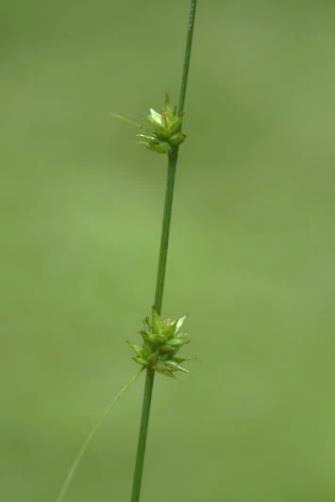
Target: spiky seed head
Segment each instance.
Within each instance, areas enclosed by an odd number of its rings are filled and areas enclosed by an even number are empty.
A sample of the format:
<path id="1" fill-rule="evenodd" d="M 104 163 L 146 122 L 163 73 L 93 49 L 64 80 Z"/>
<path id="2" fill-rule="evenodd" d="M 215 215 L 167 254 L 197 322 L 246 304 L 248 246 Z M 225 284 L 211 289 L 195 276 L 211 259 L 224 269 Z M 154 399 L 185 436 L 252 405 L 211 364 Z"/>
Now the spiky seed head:
<path id="1" fill-rule="evenodd" d="M 143 132 L 137 135 L 140 139 L 138 143 L 142 144 L 149 149 L 158 153 L 168 153 L 171 149 L 171 148 L 179 146 L 186 138 L 185 134 L 181 131 L 182 125 L 182 116 L 178 115 L 175 107 L 171 105 L 169 96 L 166 95 L 164 106 L 160 112 L 157 112 L 154 108 L 150 108 L 149 113 L 146 118 L 146 124 L 143 129 Z"/>
<path id="2" fill-rule="evenodd" d="M 153 308 L 151 318 L 147 317 L 144 321 L 144 327 L 140 332 L 143 341 L 142 346 L 129 343 L 131 348 L 134 353 L 133 360 L 145 368 L 151 369 L 173 377 L 178 372 L 188 373 L 188 371 L 180 364 L 186 360 L 177 356 L 178 351 L 186 344 L 190 342 L 189 337 L 182 329 L 186 316 L 176 319 L 162 319 L 160 315 Z"/>

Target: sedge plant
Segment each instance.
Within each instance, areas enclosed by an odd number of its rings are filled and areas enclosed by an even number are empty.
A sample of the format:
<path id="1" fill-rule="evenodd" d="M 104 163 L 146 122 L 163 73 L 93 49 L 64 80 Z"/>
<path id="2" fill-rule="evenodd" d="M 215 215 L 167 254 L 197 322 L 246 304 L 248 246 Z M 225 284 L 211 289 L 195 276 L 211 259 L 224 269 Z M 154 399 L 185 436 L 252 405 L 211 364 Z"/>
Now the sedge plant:
<path id="1" fill-rule="evenodd" d="M 182 330 L 185 317 L 174 320 L 162 318 L 163 299 L 165 280 L 175 181 L 179 149 L 186 137 L 182 130 L 191 56 L 194 29 L 197 5 L 197 0 L 190 0 L 190 5 L 183 68 L 178 105 L 173 108 L 167 95 L 162 112 L 151 109 L 147 119 L 147 127 L 138 135 L 142 144 L 151 150 L 166 155 L 168 160 L 166 189 L 156 284 L 154 302 L 151 317 L 146 318 L 144 328 L 141 332 L 143 342 L 141 346 L 133 345 L 134 359 L 146 372 L 145 384 L 140 427 L 131 497 L 131 502 L 139 502 L 140 497 L 151 404 L 155 374 L 159 372 L 173 377 L 178 372 L 188 372 L 182 365 L 185 359 L 180 357 L 178 352 L 181 347 L 189 342 L 189 338 Z"/>
<path id="2" fill-rule="evenodd" d="M 166 318 L 162 317 L 163 298 L 169 241 L 176 171 L 178 159 L 179 149 L 186 137 L 182 129 L 191 56 L 194 29 L 197 6 L 197 0 L 190 0 L 190 3 L 183 68 L 178 105 L 173 107 L 167 94 L 160 113 L 151 107 L 143 127 L 118 114 L 113 116 L 141 128 L 138 134 L 139 142 L 150 150 L 167 156 L 167 177 L 159 255 L 154 302 L 150 316 L 145 318 L 143 328 L 140 332 L 142 339 L 142 345 L 129 343 L 133 353 L 133 360 L 142 367 L 116 395 L 86 437 L 73 461 L 61 487 L 56 502 L 63 502 L 68 492 L 70 484 L 87 449 L 95 434 L 118 400 L 142 372 L 146 372 L 143 402 L 131 496 L 131 502 L 139 502 L 140 498 L 149 421 L 155 374 L 160 373 L 174 378 L 178 372 L 189 373 L 182 365 L 186 359 L 179 356 L 179 350 L 191 340 L 183 329 L 186 316 L 175 319 Z"/>

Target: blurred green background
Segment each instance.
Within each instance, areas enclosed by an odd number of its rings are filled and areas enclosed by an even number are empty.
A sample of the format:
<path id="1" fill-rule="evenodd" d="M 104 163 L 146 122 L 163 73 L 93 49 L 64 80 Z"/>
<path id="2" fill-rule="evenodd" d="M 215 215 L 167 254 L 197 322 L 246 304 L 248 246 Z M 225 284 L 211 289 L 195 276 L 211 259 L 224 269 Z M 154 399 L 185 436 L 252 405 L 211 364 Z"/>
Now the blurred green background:
<path id="1" fill-rule="evenodd" d="M 155 387 L 143 490 L 143 502 L 187 501 L 192 502 L 330 502 L 335 500 L 334 307 L 335 290 L 334 175 L 335 2 L 330 1 L 266 0 L 200 0 L 185 123 L 188 137 L 181 154 L 177 180 L 164 312 L 176 316 L 189 312 L 188 328 L 194 342 L 184 350 L 192 356 L 191 378 L 181 376 L 175 381 L 159 376 Z M 176 101 L 181 72 L 188 1 L 44 0 L 1 0 L 0 13 L 1 301 L 0 401 L 0 501 L 53 502 L 74 455 L 87 431 L 116 392 L 136 370 L 125 340 L 135 340 L 153 297 L 166 170 L 164 157 L 150 153 L 136 144 L 134 129 L 110 117 L 111 110 L 140 121 L 150 106 L 159 107 L 167 90 Z M 68 495 L 67 501 L 129 501 L 143 384 L 137 381 L 93 440 Z"/>

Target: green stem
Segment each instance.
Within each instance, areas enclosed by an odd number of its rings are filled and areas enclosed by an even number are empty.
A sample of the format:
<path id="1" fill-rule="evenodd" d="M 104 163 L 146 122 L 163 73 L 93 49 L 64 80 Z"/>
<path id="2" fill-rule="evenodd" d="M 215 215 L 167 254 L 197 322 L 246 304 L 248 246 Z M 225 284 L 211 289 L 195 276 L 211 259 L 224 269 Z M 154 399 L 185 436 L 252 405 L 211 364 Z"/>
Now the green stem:
<path id="1" fill-rule="evenodd" d="M 154 380 L 154 371 L 147 369 L 143 401 L 141 423 L 140 427 L 136 460 L 133 482 L 131 502 L 137 502 L 139 499 L 142 481 L 146 443 L 151 404 L 152 392 Z"/>
<path id="2" fill-rule="evenodd" d="M 190 5 L 187 35 L 185 51 L 183 69 L 182 79 L 179 98 L 178 109 L 178 114 L 183 115 L 184 111 L 186 94 L 189 72 L 191 56 L 192 49 L 194 28 L 195 24 L 195 20 L 197 5 L 197 0 L 190 0 Z"/>
<path id="3" fill-rule="evenodd" d="M 172 209 L 175 178 L 179 146 L 171 150 L 169 154 L 168 170 L 164 210 L 159 258 L 159 262 L 157 275 L 155 296 L 154 309 L 161 315 L 165 278 L 167 257 L 169 240 Z M 190 0 L 190 8 L 185 51 L 182 77 L 178 107 L 178 113 L 181 117 L 184 113 L 187 85 L 188 81 L 193 39 L 196 12 L 197 4 L 197 0 Z"/>
<path id="4" fill-rule="evenodd" d="M 155 294 L 154 307 L 158 314 L 161 314 L 165 281 L 167 258 L 171 220 L 175 179 L 179 147 L 175 147 L 168 153 L 168 168 L 166 189 L 159 257 Z M 139 502 L 142 480 L 147 436 L 151 404 L 152 393 L 154 381 L 154 370 L 147 369 L 141 420 L 137 450 L 131 498 L 131 502 Z M 178 107 L 178 113 L 181 117 L 184 112 L 186 94 L 189 72 L 192 47 L 197 1 L 198 0 L 190 0 L 190 8 L 188 24 L 182 77 Z"/>
<path id="5" fill-rule="evenodd" d="M 175 179 L 176 169 L 178 154 L 178 148 L 171 150 L 168 156 L 168 167 L 166 189 L 161 238 L 156 285 L 154 307 L 158 314 L 161 314 L 165 280 L 167 257 L 169 241 L 170 229 L 172 210 Z"/>

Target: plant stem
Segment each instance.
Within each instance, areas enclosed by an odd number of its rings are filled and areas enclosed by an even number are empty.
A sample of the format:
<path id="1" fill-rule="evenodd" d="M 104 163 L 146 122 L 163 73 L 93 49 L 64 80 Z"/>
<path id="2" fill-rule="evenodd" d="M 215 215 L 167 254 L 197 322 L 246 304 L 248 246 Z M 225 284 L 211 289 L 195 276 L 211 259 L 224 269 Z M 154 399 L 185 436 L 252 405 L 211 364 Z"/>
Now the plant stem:
<path id="1" fill-rule="evenodd" d="M 178 148 L 175 148 L 170 151 L 168 158 L 168 167 L 165 199 L 161 237 L 158 268 L 157 274 L 155 296 L 154 307 L 158 314 L 161 314 L 165 280 L 167 257 L 169 241 L 170 229 L 172 210 L 174 190 L 176 169 L 178 154 Z"/>
<path id="2" fill-rule="evenodd" d="M 178 146 L 170 150 L 168 157 L 168 167 L 166 189 L 159 256 L 159 259 L 155 292 L 154 307 L 158 314 L 161 314 L 165 281 L 167 258 L 171 220 L 175 179 L 179 147 Z M 151 404 L 152 393 L 155 375 L 153 370 L 148 368 L 146 374 L 142 412 L 137 451 L 131 498 L 131 502 L 139 502 L 142 480 L 147 436 Z M 190 7 L 185 51 L 183 69 L 181 85 L 178 106 L 178 113 L 181 117 L 184 113 L 186 93 L 188 80 L 192 47 L 196 10 L 197 4 L 197 0 L 190 0 Z"/>
<path id="3" fill-rule="evenodd" d="M 137 502 L 139 499 L 142 481 L 146 443 L 151 404 L 152 392 L 154 380 L 154 371 L 148 369 L 146 373 L 146 377 L 142 411 L 141 423 L 140 427 L 138 444 L 133 483 L 131 502 Z"/>
<path id="4" fill-rule="evenodd" d="M 178 109 L 178 114 L 183 115 L 184 111 L 186 94 L 189 72 L 191 56 L 192 49 L 194 28 L 195 24 L 195 20 L 197 5 L 197 0 L 190 0 L 190 5 L 187 35 L 185 51 L 183 69 L 182 79 L 179 98 Z"/>

